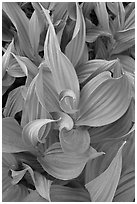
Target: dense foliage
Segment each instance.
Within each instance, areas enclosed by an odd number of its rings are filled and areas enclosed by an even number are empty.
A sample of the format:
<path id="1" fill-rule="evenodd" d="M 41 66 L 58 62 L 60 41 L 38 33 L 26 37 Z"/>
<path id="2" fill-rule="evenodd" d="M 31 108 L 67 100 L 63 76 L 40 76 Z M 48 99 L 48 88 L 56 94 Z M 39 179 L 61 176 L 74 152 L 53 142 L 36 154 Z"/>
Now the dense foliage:
<path id="1" fill-rule="evenodd" d="M 84 2 L 80 3 L 70 2 L 19 2 L 3 2 L 2 7 L 2 81 L 3 102 L 2 117 L 2 196 L 4 202 L 67 202 L 132 202 L 135 196 L 134 187 L 135 168 L 134 137 L 134 106 L 135 102 L 134 91 L 135 32 L 135 3 L 109 2 Z"/>

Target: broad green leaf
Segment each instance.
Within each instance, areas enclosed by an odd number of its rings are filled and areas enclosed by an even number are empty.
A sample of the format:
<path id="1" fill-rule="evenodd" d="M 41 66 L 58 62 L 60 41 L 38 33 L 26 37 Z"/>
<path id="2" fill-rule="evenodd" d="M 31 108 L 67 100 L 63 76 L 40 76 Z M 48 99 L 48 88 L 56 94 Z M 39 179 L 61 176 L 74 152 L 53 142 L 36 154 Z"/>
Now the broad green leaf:
<path id="1" fill-rule="evenodd" d="M 16 2 L 3 2 L 2 7 L 5 12 L 11 20 L 14 25 L 15 26 L 17 30 L 17 34 L 19 38 L 20 49 L 23 51 L 25 55 L 27 55 L 31 60 L 33 57 L 31 45 L 29 39 L 29 20 L 26 16 L 25 14 L 21 9 Z"/>
<path id="2" fill-rule="evenodd" d="M 132 105 L 131 103 L 128 109 L 124 115 L 119 119 L 111 124 L 100 127 L 96 127 L 92 128 L 89 129 L 89 133 L 91 138 L 91 144 L 96 143 L 101 143 L 107 141 L 120 140 L 118 141 L 125 139 L 130 136 L 131 131 L 135 131 L 133 130 L 132 121 Z"/>
<path id="3" fill-rule="evenodd" d="M 2 9 L 2 41 L 7 41 L 8 42 L 12 41 L 13 35 L 12 27 L 12 23 L 4 11 Z"/>
<path id="4" fill-rule="evenodd" d="M 16 78 L 18 77 L 22 77 L 26 76 L 26 75 L 22 69 L 21 68 L 19 64 L 15 58 L 13 58 L 10 63 L 7 69 L 8 76 L 9 75 L 13 77 L 17 77 Z"/>
<path id="5" fill-rule="evenodd" d="M 47 136 L 49 132 L 51 127 L 51 123 L 53 122 L 57 122 L 59 120 L 43 119 L 36 119 L 38 120 L 34 120 L 25 125 L 22 132 L 22 138 L 25 144 L 30 146 L 37 147 L 39 143 L 45 143 L 46 139 Z M 41 150 L 42 152 L 42 149 Z"/>
<path id="6" fill-rule="evenodd" d="M 124 28 L 125 14 L 125 10 L 122 2 L 117 2 L 118 10 L 118 18 L 119 26 L 120 30 Z"/>
<path id="7" fill-rule="evenodd" d="M 86 164 L 89 159 L 93 159 L 103 154 L 103 152 L 96 152 L 96 150 L 92 148 L 91 148 L 86 152 L 83 154 L 73 155 L 73 158 L 71 154 L 67 154 L 63 152 L 61 147 L 60 144 L 61 143 L 55 143 L 44 153 L 44 157 L 38 157 L 38 160 L 44 169 L 46 171 L 51 175 L 55 177 L 56 178 L 63 180 L 67 180 L 75 178 L 81 173 L 84 168 Z"/>
<path id="8" fill-rule="evenodd" d="M 128 5 L 129 9 L 126 10 L 126 18 L 125 22 L 124 29 L 128 29 L 135 28 L 135 13 L 134 2 L 133 2 Z"/>
<path id="9" fill-rule="evenodd" d="M 15 79 L 15 78 L 11 76 L 6 72 L 2 80 L 2 84 L 3 88 L 4 86 L 8 88 L 8 87 L 14 83 Z"/>
<path id="10" fill-rule="evenodd" d="M 43 64 L 41 64 L 39 68 L 39 73 L 35 85 L 36 83 L 36 93 L 39 100 L 43 107 L 45 107 L 46 110 L 50 112 L 58 111 L 60 110 L 59 103 L 59 98 L 58 94 L 56 90 L 56 86 L 53 80 L 52 74 L 50 70 Z"/>
<path id="11" fill-rule="evenodd" d="M 60 48 L 55 31 L 49 15 L 48 11 L 43 8 L 42 8 L 47 19 L 49 24 L 49 28 L 48 29 L 44 46 L 44 56 L 47 64 L 50 69 L 51 69 L 53 77 L 54 83 L 56 84 L 55 86 L 57 90 L 58 94 L 65 89 L 70 89 L 76 94 L 77 102 L 79 99 L 79 85 L 77 76 L 75 70 L 73 66 L 67 57 L 61 52 Z"/>
<path id="12" fill-rule="evenodd" d="M 95 11 L 99 22 L 103 29 L 107 31 L 108 33 L 109 31 L 109 20 L 108 13 L 106 7 L 106 3 L 104 2 L 97 2 L 96 4 Z"/>
<path id="13" fill-rule="evenodd" d="M 105 44 L 104 44 L 102 39 L 100 38 L 99 37 L 96 41 L 95 46 L 95 51 L 96 55 L 95 58 L 98 59 L 104 59 L 104 60 L 108 58 L 108 50 L 106 48 Z"/>
<path id="14" fill-rule="evenodd" d="M 28 194 L 29 193 L 27 188 L 21 184 L 19 185 L 13 185 L 12 183 L 12 179 L 9 175 L 9 171 L 12 169 L 16 169 L 18 167 L 17 162 L 13 155 L 11 154 L 3 153 L 2 156 L 2 201 L 5 202 L 21 202 Z"/>
<path id="15" fill-rule="evenodd" d="M 74 67 L 77 65 L 84 51 L 85 43 L 85 36 L 86 32 L 85 27 L 85 23 L 82 11 L 79 5 L 76 2 L 76 13 L 77 15 L 75 27 L 71 41 L 70 41 L 66 47 L 65 51 L 66 55 L 72 63 Z"/>
<path id="16" fill-rule="evenodd" d="M 90 145 L 90 138 L 89 134 L 87 130 L 83 130 L 82 128 L 77 128 L 79 129 L 73 129 L 69 131 L 67 131 L 64 129 L 61 131 L 59 136 L 60 140 L 61 146 L 64 152 L 69 154 L 73 153 L 71 154 L 81 154 L 85 152 L 89 149 Z"/>
<path id="17" fill-rule="evenodd" d="M 27 198 L 24 198 L 23 202 L 47 202 L 49 201 L 40 196 L 38 192 L 35 190 L 33 191 L 29 194 L 25 197 Z"/>
<path id="18" fill-rule="evenodd" d="M 53 184 L 52 183 L 50 191 L 51 201 L 54 202 L 91 202 L 89 194 L 86 190 L 87 189 L 81 188 L 73 188 L 65 186 Z"/>
<path id="19" fill-rule="evenodd" d="M 117 15 L 118 11 L 117 2 L 107 2 L 107 6 L 112 13 L 116 15 Z"/>
<path id="20" fill-rule="evenodd" d="M 81 125 L 96 126 L 101 126 L 109 124 L 119 119 L 127 110 L 131 101 L 131 85 L 130 85 L 126 75 L 122 75 L 121 77 L 117 78 L 111 78 L 110 74 L 103 72 L 104 73 L 100 74 L 94 78 L 84 86 L 81 92 L 81 96 L 79 109 L 80 109 L 79 117 L 76 123 L 76 125 Z"/>
<path id="21" fill-rule="evenodd" d="M 116 155 L 109 166 L 104 172 L 94 179 L 88 183 L 86 183 L 85 187 L 86 187 L 90 194 L 90 199 L 91 197 L 92 202 L 112 202 L 117 186 L 119 181 L 122 167 L 122 151 L 123 145 L 126 143 L 123 143 L 123 144 L 118 151 Z"/>
<path id="22" fill-rule="evenodd" d="M 10 117 L 7 117 L 2 120 L 2 146 L 3 150 L 1 151 L 8 153 L 15 153 L 19 152 L 28 151 L 28 149 L 25 145 L 22 140 L 21 133 L 22 135 L 22 129 L 14 118 Z"/>

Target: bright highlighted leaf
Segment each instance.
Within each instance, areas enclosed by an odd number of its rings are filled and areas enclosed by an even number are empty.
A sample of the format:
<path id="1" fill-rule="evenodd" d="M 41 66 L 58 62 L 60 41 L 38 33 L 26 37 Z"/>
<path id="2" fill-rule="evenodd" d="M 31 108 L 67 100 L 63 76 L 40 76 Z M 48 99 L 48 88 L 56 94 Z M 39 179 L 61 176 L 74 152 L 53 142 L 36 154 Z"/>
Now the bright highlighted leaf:
<path id="1" fill-rule="evenodd" d="M 92 202 L 112 202 L 117 186 L 119 181 L 122 167 L 122 149 L 125 143 L 123 143 L 123 144 L 120 148 L 116 155 L 107 169 L 100 175 L 85 185 L 90 194 L 90 199 L 91 197 Z"/>
<path id="2" fill-rule="evenodd" d="M 131 99 L 131 86 L 128 81 L 126 75 L 124 75 L 118 78 L 111 78 L 110 75 L 104 72 L 105 73 L 100 74 L 96 77 L 94 78 L 84 86 L 81 92 L 80 107 L 80 115 L 76 123 L 76 125 L 100 126 L 106 125 L 115 121 L 118 119 L 125 113 L 129 106 Z"/>

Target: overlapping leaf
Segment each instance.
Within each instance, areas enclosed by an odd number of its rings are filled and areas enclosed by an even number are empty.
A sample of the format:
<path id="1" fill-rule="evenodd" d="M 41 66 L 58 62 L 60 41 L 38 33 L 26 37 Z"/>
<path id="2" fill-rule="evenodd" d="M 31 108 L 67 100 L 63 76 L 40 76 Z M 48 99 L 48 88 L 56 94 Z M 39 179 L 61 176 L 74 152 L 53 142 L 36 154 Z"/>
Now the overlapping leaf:
<path id="1" fill-rule="evenodd" d="M 112 202 L 117 186 L 119 181 L 122 167 L 122 151 L 123 145 L 122 145 L 119 150 L 118 152 L 107 169 L 101 174 L 97 177 L 88 183 L 86 183 L 85 187 L 86 187 L 90 194 L 90 197 L 93 202 Z"/>
<path id="2" fill-rule="evenodd" d="M 89 159 L 89 158 L 92 159 L 97 157 L 103 154 L 103 152 L 96 152 L 96 150 L 92 148 L 91 148 L 86 152 L 83 154 L 73 155 L 73 158 L 71 154 L 67 154 L 63 152 L 61 147 L 59 143 L 55 143 L 44 153 L 44 157 L 38 157 L 38 160 L 44 169 L 46 171 L 51 175 L 55 177 L 56 178 L 63 180 L 67 180 L 75 178 L 81 173 L 85 166 L 85 165 Z"/>
<path id="3" fill-rule="evenodd" d="M 111 78 L 109 74 L 104 72 L 104 73 L 100 74 L 84 86 L 81 92 L 81 96 L 80 111 L 80 115 L 76 124 L 79 125 L 100 126 L 108 124 L 113 122 L 120 118 L 126 111 L 127 110 L 131 100 L 131 87 L 127 79 L 126 75 L 124 75 L 119 78 Z M 125 100 L 122 99 L 124 98 Z"/>

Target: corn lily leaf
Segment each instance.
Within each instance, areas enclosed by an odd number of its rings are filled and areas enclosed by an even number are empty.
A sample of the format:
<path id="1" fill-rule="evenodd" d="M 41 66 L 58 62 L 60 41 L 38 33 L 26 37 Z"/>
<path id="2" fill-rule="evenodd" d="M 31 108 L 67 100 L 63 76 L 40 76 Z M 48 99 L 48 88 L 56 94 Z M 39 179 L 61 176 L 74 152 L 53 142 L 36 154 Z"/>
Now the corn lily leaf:
<path id="1" fill-rule="evenodd" d="M 43 118 L 43 119 L 49 117 L 49 115 L 45 108 L 42 106 L 37 96 L 35 88 L 35 83 L 37 79 L 38 74 L 37 76 L 36 74 L 36 76 L 32 81 L 29 87 L 28 88 L 25 101 L 24 104 L 22 115 L 21 124 L 22 128 L 23 127 L 28 123 L 31 121 L 38 119 Z"/>
<path id="2" fill-rule="evenodd" d="M 12 30 L 12 26 L 13 24 L 12 23 L 4 11 L 2 9 L 2 41 L 7 41 L 8 42 L 12 41 L 13 36 L 14 34 Z"/>
<path id="3" fill-rule="evenodd" d="M 85 187 L 86 187 L 90 194 L 90 197 L 93 202 L 112 202 L 117 186 L 119 181 L 122 167 L 122 150 L 124 143 L 123 144 L 118 151 L 116 155 L 107 169 L 99 176 L 94 179 L 88 183 L 86 183 Z"/>
<path id="4" fill-rule="evenodd" d="M 3 113 L 5 117 L 14 117 L 17 112 L 21 111 L 23 107 L 24 99 L 22 93 L 22 92 L 24 88 L 24 86 L 20 86 L 9 93 L 7 101 L 5 106 L 4 111 Z"/>
<path id="5" fill-rule="evenodd" d="M 133 74 L 134 74 L 135 70 L 135 60 L 131 57 L 127 55 L 119 55 L 121 54 L 117 55 L 111 56 L 111 59 L 119 58 L 120 59 L 120 63 L 123 65 L 123 69 L 127 72 L 129 72 Z"/>
<path id="6" fill-rule="evenodd" d="M 29 165 L 25 164 L 23 164 L 24 170 L 25 170 L 29 172 L 31 176 L 36 189 L 40 196 L 49 201 L 50 201 L 50 193 L 49 195 L 50 188 L 52 181 L 46 179 L 46 177 L 45 177 L 39 173 L 32 170 L 32 169 Z"/>
<path id="7" fill-rule="evenodd" d="M 113 201 L 116 202 L 122 201 L 123 202 L 131 202 L 134 200 L 135 196 L 135 134 L 131 134 L 129 139 L 128 139 L 122 154 L 123 154 L 122 169 L 121 177 L 120 178 L 116 193 L 115 194 Z"/>
<path id="8" fill-rule="evenodd" d="M 34 147 L 38 146 L 38 143 L 45 143 L 46 138 L 49 132 L 51 127 L 51 123 L 53 122 L 57 122 L 59 120 L 43 119 L 37 119 L 39 120 L 34 120 L 30 122 L 26 125 L 24 127 L 22 133 L 22 137 L 25 144 L 30 146 L 34 146 Z"/>
<path id="9" fill-rule="evenodd" d="M 15 158 L 12 154 L 3 153 L 2 158 L 2 201 L 5 202 L 21 202 L 28 194 L 29 193 L 27 188 L 21 184 L 17 185 L 13 185 L 12 183 L 12 179 L 9 175 L 9 171 L 12 169 L 16 169 L 18 166 L 17 162 Z"/>
<path id="10" fill-rule="evenodd" d="M 106 7 L 106 3 L 104 2 L 97 2 L 96 4 L 95 11 L 99 22 L 102 27 L 102 28 L 108 32 L 110 32 L 109 25 L 109 20 L 108 13 Z"/>
<path id="11" fill-rule="evenodd" d="M 48 11 L 43 8 L 43 10 L 48 21 L 49 25 L 49 26 L 46 37 L 44 48 L 44 56 L 47 64 L 50 69 L 51 69 L 53 77 L 54 82 L 56 85 L 56 87 L 58 94 L 65 89 L 69 89 L 73 91 L 76 95 L 77 101 L 79 100 L 79 85 L 77 76 L 75 70 L 73 66 L 67 57 L 61 52 L 60 48 L 55 31 L 52 23 L 49 16 Z"/>
<path id="12" fill-rule="evenodd" d="M 36 93 L 38 97 L 39 100 L 45 109 L 50 112 L 58 111 L 60 110 L 59 103 L 59 97 L 56 90 L 51 71 L 43 64 L 41 64 L 39 69 L 39 73 L 35 84 L 36 88 Z"/>
<path id="13" fill-rule="evenodd" d="M 86 190 L 87 189 L 81 188 L 72 188 L 65 186 L 52 184 L 51 186 L 50 193 L 51 201 L 54 202 L 91 202 L 89 194 Z"/>
<path id="14" fill-rule="evenodd" d="M 96 41 L 95 47 L 96 57 L 94 58 L 99 59 L 107 59 L 108 57 L 108 52 L 104 43 L 103 44 L 103 40 L 100 38 L 99 37 Z"/>
<path id="15" fill-rule="evenodd" d="M 33 58 L 31 45 L 29 39 L 29 32 L 28 34 L 29 28 L 29 20 L 26 16 L 25 14 L 21 9 L 16 2 L 3 2 L 2 7 L 5 12 L 11 20 L 15 27 L 16 27 L 18 36 L 19 37 L 20 49 L 31 59 Z"/>
<path id="16" fill-rule="evenodd" d="M 25 197 L 27 198 L 24 198 L 23 202 L 48 202 L 48 200 L 44 199 L 41 195 L 40 197 L 39 193 L 35 190 L 33 191 L 29 194 Z"/>
<path id="17" fill-rule="evenodd" d="M 65 153 L 81 154 L 85 152 L 89 149 L 90 145 L 90 138 L 89 134 L 87 130 L 83 130 L 82 128 L 77 128 L 79 129 L 73 129 L 69 131 L 67 131 L 64 129 L 61 131 L 59 136 L 61 145 L 62 148 Z"/>
<path id="18" fill-rule="evenodd" d="M 119 61 L 116 59 L 108 61 L 107 60 L 97 59 L 93 59 L 88 61 L 83 64 L 82 64 L 78 67 L 77 68 L 77 73 L 80 83 L 85 84 L 93 78 L 102 72 L 107 71 L 112 71 L 117 67 L 119 66 Z"/>
<path id="19" fill-rule="evenodd" d="M 15 77 L 10 76 L 7 72 L 6 72 L 2 80 L 2 84 L 3 88 L 4 86 L 8 88 L 9 88 L 9 86 L 13 84 L 15 80 Z"/>
<path id="20" fill-rule="evenodd" d="M 36 54 L 37 52 L 38 47 L 39 43 L 40 33 L 40 28 L 38 19 L 36 11 L 34 9 L 34 11 L 29 22 L 29 34 L 31 45 L 33 49 L 33 51 L 34 49 Z"/>
<path id="21" fill-rule="evenodd" d="M 10 62 L 11 54 L 11 52 L 13 48 L 14 44 L 13 45 L 14 41 L 13 39 L 12 42 L 9 44 L 7 49 L 2 57 L 2 78 L 3 78 L 6 72 L 6 70 Z"/>
<path id="22" fill-rule="evenodd" d="M 84 51 L 85 43 L 85 32 L 86 34 L 85 27 L 85 23 L 82 11 L 79 5 L 76 2 L 76 9 L 77 17 L 75 27 L 71 41 L 70 41 L 66 47 L 65 51 L 66 55 L 72 63 L 74 67 L 77 65 Z"/>
<path id="23" fill-rule="evenodd" d="M 76 105 L 76 97 L 75 93 L 71 90 L 64 90 L 60 93 L 59 97 L 59 101 L 60 107 L 65 113 L 73 114 L 74 113 L 78 111 L 74 108 L 78 107 Z"/>
<path id="24" fill-rule="evenodd" d="M 128 29 L 135 28 L 135 9 L 132 8 L 133 5 L 134 7 L 133 3 L 131 6 L 132 9 L 130 10 L 132 11 L 129 16 L 127 15 L 128 13 L 126 10 L 126 15 L 127 19 L 125 21 L 124 29 L 127 30 Z M 128 16 L 128 17 L 127 18 L 127 16 Z"/>
<path id="25" fill-rule="evenodd" d="M 88 160 L 91 159 L 95 158 L 103 154 L 103 152 L 96 152 L 96 150 L 92 148 L 91 148 L 86 152 L 83 154 L 73 155 L 73 158 L 71 154 L 67 154 L 63 152 L 61 147 L 60 144 L 61 143 L 55 143 L 45 152 L 43 157 L 38 157 L 38 160 L 44 169 L 46 171 L 51 175 L 55 177 L 56 178 L 63 180 L 67 180 L 75 178 L 81 173 L 85 166 Z"/>
<path id="26" fill-rule="evenodd" d="M 131 103 L 128 109 L 124 115 L 119 119 L 116 121 L 108 125 L 103 126 L 101 127 L 97 127 L 91 128 L 88 130 L 91 138 L 91 144 L 96 143 L 102 143 L 104 141 L 110 141 L 114 139 L 115 140 L 119 140 L 119 141 L 124 139 L 129 136 L 131 132 L 130 131 L 134 132 L 132 124 L 132 105 Z"/>
<path id="27" fill-rule="evenodd" d="M 131 99 L 131 87 L 126 76 L 127 75 L 124 75 L 119 78 L 111 78 L 108 72 L 103 72 L 103 73 L 94 78 L 84 86 L 81 92 L 80 111 L 79 117 L 76 123 L 76 125 L 83 125 L 96 126 L 101 126 L 106 125 L 115 121 L 118 119 L 125 113 L 129 106 Z"/>
<path id="28" fill-rule="evenodd" d="M 118 11 L 118 9 L 117 2 L 107 2 L 107 6 L 112 13 L 116 15 L 117 15 Z"/>
<path id="29" fill-rule="evenodd" d="M 96 41 L 98 37 L 103 36 L 110 37 L 111 38 L 112 37 L 111 33 L 107 31 L 102 28 L 96 26 L 92 26 L 92 28 L 88 28 L 86 32 L 86 42 L 92 43 Z"/>
<path id="30" fill-rule="evenodd" d="M 134 45 L 135 45 L 135 32 L 134 28 L 132 29 L 130 29 L 117 32 L 115 36 L 116 40 L 117 40 L 111 53 L 112 54 L 116 54 L 124 51 L 128 49 Z"/>
<path id="31" fill-rule="evenodd" d="M 22 129 L 19 125 L 14 118 L 10 117 L 7 117 L 2 120 L 2 134 L 3 152 L 10 153 L 15 153 L 19 152 L 28 151 L 28 150 L 24 143 L 23 142 L 21 137 Z"/>

